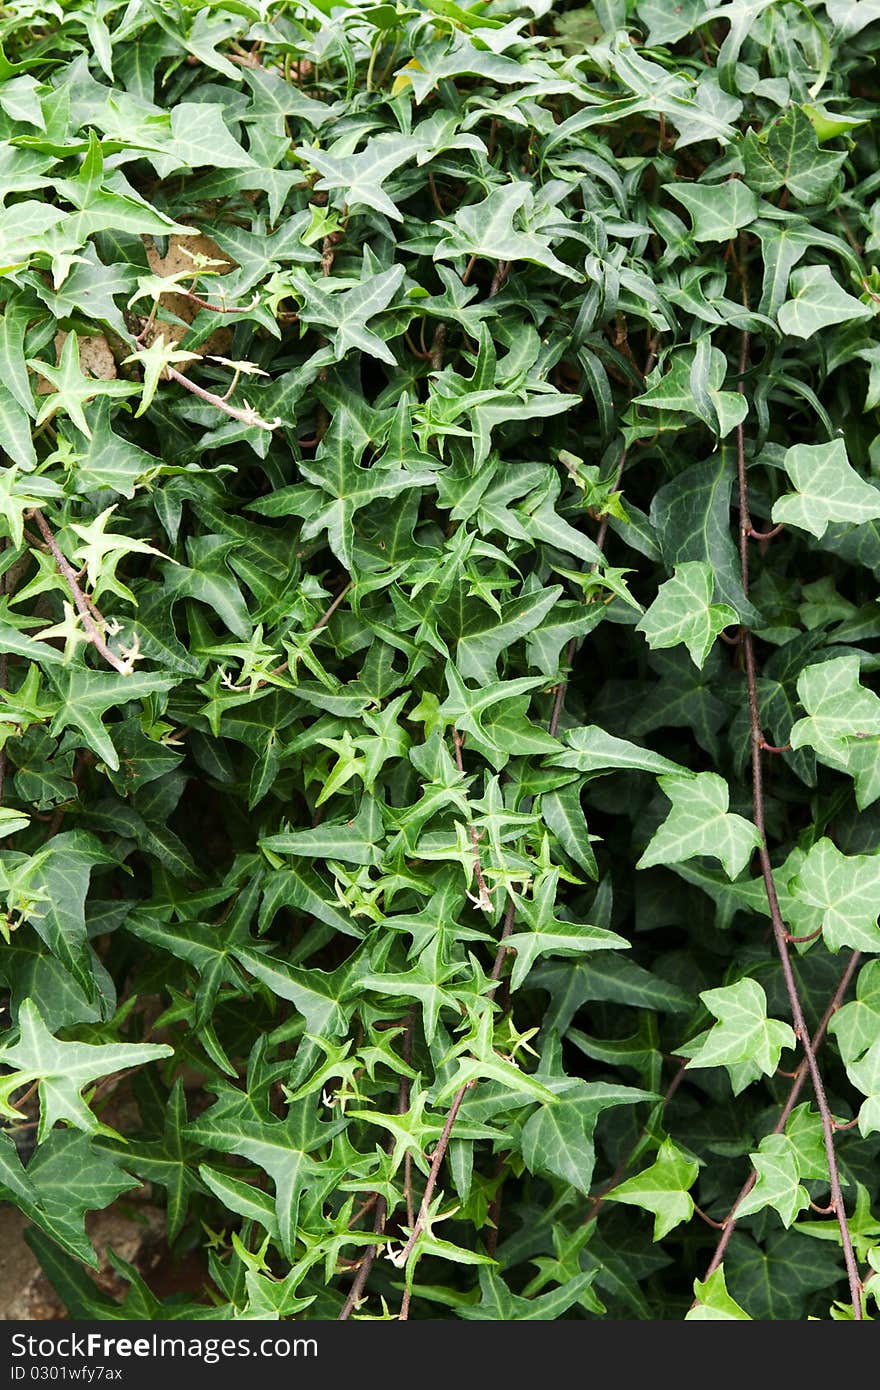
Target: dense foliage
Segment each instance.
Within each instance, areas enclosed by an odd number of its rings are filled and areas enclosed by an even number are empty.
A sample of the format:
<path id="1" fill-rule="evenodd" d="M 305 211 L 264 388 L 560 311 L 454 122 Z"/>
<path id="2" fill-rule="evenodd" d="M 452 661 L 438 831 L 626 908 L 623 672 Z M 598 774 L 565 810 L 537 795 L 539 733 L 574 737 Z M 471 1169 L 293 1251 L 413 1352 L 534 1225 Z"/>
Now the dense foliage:
<path id="1" fill-rule="evenodd" d="M 877 577 L 880 572 L 880 241 L 875 0 L 602 0 L 581 9 L 506 0 L 288 4 L 287 0 L 18 0 L 0 11 L 0 526 L 0 833 L 2 1194 L 30 1217 L 32 1244 L 74 1317 L 843 1318 L 872 1314 L 880 1261 L 880 721 Z M 159 1302 L 132 1268 L 121 1308 L 94 1287 L 84 1217 L 144 1185 L 166 1208 L 170 1257 L 204 1251 L 204 1288 Z"/>

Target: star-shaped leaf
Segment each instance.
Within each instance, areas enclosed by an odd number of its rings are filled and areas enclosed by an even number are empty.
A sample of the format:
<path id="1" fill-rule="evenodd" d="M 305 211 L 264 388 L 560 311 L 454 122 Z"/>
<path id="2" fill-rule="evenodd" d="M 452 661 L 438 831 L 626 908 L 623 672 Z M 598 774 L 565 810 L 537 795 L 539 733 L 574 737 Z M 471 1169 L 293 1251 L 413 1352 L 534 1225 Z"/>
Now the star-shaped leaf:
<path id="1" fill-rule="evenodd" d="M 23 478 L 19 476 L 20 470 L 18 463 L 4 468 L 0 476 L 0 515 L 5 521 L 14 546 L 21 547 L 24 539 L 24 514 L 28 509 L 42 507 L 48 499 L 53 499 L 63 495 L 62 490 L 51 478 L 32 475 Z"/>
<path id="2" fill-rule="evenodd" d="M 800 1213 L 810 1206 L 810 1195 L 802 1185 L 797 1153 L 790 1138 L 783 1134 L 772 1134 L 762 1139 L 758 1151 L 749 1155 L 758 1178 L 753 1187 L 737 1208 L 737 1219 L 756 1213 L 769 1206 L 775 1209 L 786 1228 L 790 1227 Z"/>
<path id="3" fill-rule="evenodd" d="M 91 431 L 84 410 L 85 404 L 99 396 L 127 396 L 137 392 L 137 387 L 123 381 L 98 379 L 86 376 L 81 369 L 78 336 L 71 331 L 66 337 L 57 365 L 48 364 L 38 360 L 29 359 L 27 364 L 44 377 L 53 389 L 42 406 L 36 420 L 37 427 L 61 409 L 87 438 L 91 438 Z"/>
<path id="4" fill-rule="evenodd" d="M 775 502 L 772 509 L 772 521 L 798 526 L 820 539 L 824 536 L 830 522 L 858 524 L 880 518 L 880 490 L 862 478 L 848 462 L 846 446 L 841 438 L 815 445 L 796 445 L 787 450 L 782 460 L 796 492 L 786 494 Z"/>
<path id="5" fill-rule="evenodd" d="M 88 1083 L 118 1071 L 173 1055 L 173 1048 L 163 1044 L 92 1044 L 62 1041 L 49 1032 L 33 1001 L 25 1000 L 20 1008 L 18 1020 L 20 1035 L 17 1043 L 0 1047 L 0 1064 L 13 1070 L 2 1082 L 3 1113 L 14 1119 L 21 1118 L 6 1098 L 32 1081 L 37 1081 L 40 1100 L 39 1140 L 45 1137 L 57 1122 L 64 1121 L 84 1131 L 113 1133 L 100 1123 L 83 1099 L 81 1092 Z"/>
<path id="6" fill-rule="evenodd" d="M 767 1001 L 763 988 L 753 979 L 746 977 L 734 984 L 699 993 L 701 1000 L 718 1021 L 706 1032 L 689 1044 L 678 1049 L 679 1054 L 689 1058 L 688 1067 L 726 1066 L 734 1068 L 743 1063 L 753 1064 L 762 1073 L 770 1075 L 777 1069 L 782 1050 L 795 1046 L 795 1036 L 790 1024 L 767 1017 Z"/>
<path id="7" fill-rule="evenodd" d="M 346 191 L 345 200 L 349 208 L 360 205 L 373 208 L 397 222 L 402 220 L 402 215 L 383 188 L 383 183 L 416 153 L 411 135 L 387 133 L 369 140 L 362 151 L 349 155 L 341 155 L 305 146 L 296 151 L 297 157 L 309 164 L 322 175 L 315 186 L 319 190 L 342 188 Z"/>
<path id="8" fill-rule="evenodd" d="M 530 927 L 528 931 L 517 930 L 508 936 L 506 945 L 517 954 L 511 975 L 511 988 L 515 990 L 519 988 L 539 956 L 546 954 L 568 956 L 600 950 L 627 949 L 630 943 L 617 933 L 589 924 L 575 924 L 559 918 L 554 914 L 559 875 L 558 869 L 541 877 L 535 888 L 532 899 L 514 898 L 518 905 L 517 917 Z"/>
<path id="9" fill-rule="evenodd" d="M 333 342 L 336 360 L 341 360 L 350 350 L 362 353 L 395 366 L 395 358 L 378 334 L 367 327 L 368 322 L 388 308 L 395 296 L 404 278 L 404 266 L 396 265 L 389 269 L 366 277 L 351 288 L 330 290 L 334 286 L 311 279 L 305 272 L 292 272 L 291 281 L 302 302 L 298 316 L 301 322 L 317 324 L 326 329 Z"/>
<path id="10" fill-rule="evenodd" d="M 481 202 L 461 208 L 449 222 L 441 221 L 438 225 L 448 233 L 438 243 L 434 252 L 434 260 L 441 260 L 473 255 L 506 261 L 522 260 L 544 266 L 571 280 L 579 280 L 580 276 L 556 256 L 550 248 L 550 236 L 518 229 L 515 224 L 530 208 L 534 197 L 528 181 L 520 180 L 492 189 Z"/>
<path id="11" fill-rule="evenodd" d="M 790 887 L 795 899 L 816 910 L 820 916 L 825 945 L 834 952 L 844 947 L 872 952 L 880 951 L 880 928 L 876 925 L 880 906 L 880 855 L 843 855 L 828 837 L 823 837 L 811 847 Z"/>
<path id="12" fill-rule="evenodd" d="M 734 879 L 746 865 L 754 849 L 760 846 L 760 836 L 754 824 L 743 817 L 729 811 L 729 788 L 724 778 L 714 773 L 701 773 L 694 777 L 660 777 L 657 784 L 672 802 L 672 810 L 655 834 L 637 864 L 637 868 L 646 868 L 656 864 L 681 862 L 696 856 L 712 856 L 720 860 L 729 878 Z"/>
<path id="13" fill-rule="evenodd" d="M 359 989 L 371 990 L 382 996 L 416 998 L 421 1004 L 426 1041 L 431 1044 L 437 1029 L 441 1009 L 457 1010 L 458 1005 L 456 995 L 444 986 L 463 973 L 461 963 L 445 963 L 442 958 L 439 937 L 435 937 L 421 953 L 415 967 L 407 972 L 373 971 L 362 974 L 358 981 Z"/>
<path id="14" fill-rule="evenodd" d="M 143 415 L 151 405 L 155 396 L 159 381 L 165 378 L 167 366 L 200 360 L 199 354 L 179 349 L 161 333 L 156 335 L 148 347 L 140 348 L 124 360 L 128 363 L 138 363 L 143 371 L 142 400 L 136 412 L 138 416 Z"/>
<path id="15" fill-rule="evenodd" d="M 355 540 L 354 517 L 359 510 L 376 501 L 386 502 L 403 491 L 424 486 L 435 481 L 433 472 L 411 470 L 397 465 L 363 467 L 361 461 L 370 440 L 360 422 L 343 403 L 334 412 L 332 422 L 312 463 L 300 463 L 300 470 L 314 488 L 303 491 L 302 485 L 279 489 L 268 498 L 252 504 L 251 510 L 268 516 L 302 515 L 305 519 L 301 537 L 306 541 L 326 532 L 330 547 L 347 569 L 351 567 Z"/>
<path id="16" fill-rule="evenodd" d="M 8 1200 L 13 1200 L 34 1225 L 76 1258 L 97 1269 L 100 1260 L 85 1231 L 84 1220 L 86 1212 L 101 1210 L 136 1185 L 138 1180 L 122 1169 L 118 1158 L 106 1152 L 89 1136 L 70 1129 L 56 1129 L 44 1139 L 24 1169 L 11 1139 L 6 1134 L 0 1135 L 0 1190 Z"/>
<path id="17" fill-rule="evenodd" d="M 653 1241 L 660 1240 L 680 1223 L 690 1220 L 695 1206 L 688 1192 L 698 1177 L 699 1164 L 667 1138 L 661 1145 L 654 1163 L 635 1176 L 617 1185 L 606 1196 L 606 1200 L 639 1206 L 655 1215 Z"/>
<path id="18" fill-rule="evenodd" d="M 70 726 L 79 730 L 86 744 L 114 771 L 119 769 L 119 755 L 100 717 L 110 709 L 134 699 L 168 690 L 178 683 L 175 676 L 164 676 L 144 671 L 136 671 L 127 676 L 115 673 L 68 667 L 60 671 L 52 670 L 51 681 L 61 700 L 53 721 L 53 732 L 57 733 Z"/>
<path id="19" fill-rule="evenodd" d="M 656 598 L 637 625 L 637 630 L 643 631 L 651 648 L 668 648 L 684 642 L 695 666 L 702 668 L 718 634 L 726 627 L 739 621 L 737 615 L 729 605 L 713 603 L 714 580 L 711 567 L 706 562 L 690 561 L 676 566 L 673 577 L 661 585 Z"/>
<path id="20" fill-rule="evenodd" d="M 133 602 L 134 598 L 130 591 L 115 578 L 115 567 L 124 556 L 131 554 L 157 555 L 167 560 L 160 550 L 141 540 L 120 533 L 108 532 L 106 528 L 112 515 L 116 510 L 117 504 L 112 504 L 90 523 L 72 523 L 70 528 L 81 541 L 72 552 L 73 558 L 85 563 L 88 580 L 96 598 L 103 590 L 109 590 Z"/>

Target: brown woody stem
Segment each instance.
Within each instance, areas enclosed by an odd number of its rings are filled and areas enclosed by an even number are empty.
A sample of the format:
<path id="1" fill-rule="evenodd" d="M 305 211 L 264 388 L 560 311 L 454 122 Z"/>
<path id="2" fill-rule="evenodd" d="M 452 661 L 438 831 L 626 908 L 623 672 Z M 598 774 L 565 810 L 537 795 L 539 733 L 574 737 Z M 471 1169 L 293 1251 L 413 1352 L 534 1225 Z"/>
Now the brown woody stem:
<path id="1" fill-rule="evenodd" d="M 90 605 L 80 586 L 75 572 L 58 545 L 45 517 L 40 509 L 34 509 L 33 516 L 44 539 L 55 561 L 57 568 L 64 579 L 83 624 L 88 639 L 107 663 L 121 675 L 131 675 L 131 667 L 111 651 L 94 621 Z"/>
<path id="2" fill-rule="evenodd" d="M 168 363 L 164 370 L 168 378 L 175 381 L 200 399 L 246 425 L 259 427 L 272 431 L 282 423 L 279 417 L 273 422 L 264 421 L 251 407 L 241 408 L 229 405 L 224 398 L 202 387 L 178 371 Z"/>
<path id="3" fill-rule="evenodd" d="M 834 1143 L 834 1125 L 816 1055 L 805 1020 L 798 987 L 789 953 L 788 932 L 780 909 L 766 837 L 762 757 L 763 739 L 757 685 L 757 669 L 753 633 L 744 627 L 743 648 L 745 663 L 751 736 L 753 818 L 759 837 L 759 857 L 775 942 L 781 965 L 795 1035 L 802 1047 L 812 1082 L 821 1121 L 831 1190 L 831 1205 L 838 1221 L 855 1321 L 862 1319 L 861 1285 L 846 1216 Z M 742 421 L 736 429 L 736 443 L 740 536 L 741 581 L 745 595 L 749 593 L 749 541 L 752 531 L 749 504 L 744 431 Z M 750 344 L 749 333 L 743 332 L 740 346 L 738 392 L 744 396 Z"/>
<path id="4" fill-rule="evenodd" d="M 472 823 L 469 827 L 469 836 L 472 850 L 474 875 L 477 888 L 477 905 L 481 910 L 490 911 L 492 906 L 491 897 L 484 877 L 479 846 L 479 837 L 475 826 Z M 462 751 L 462 739 L 458 730 L 453 728 L 453 736 L 454 752 L 456 767 L 459 773 L 464 774 Z"/>
<path id="5" fill-rule="evenodd" d="M 249 304 L 241 306 L 227 306 L 214 304 L 199 297 L 191 289 L 185 292 L 186 297 L 199 307 L 220 314 L 247 313 L 257 307 L 260 297 L 257 291 Z"/>
<path id="6" fill-rule="evenodd" d="M 854 952 L 847 964 L 830 1001 L 811 1041 L 813 1056 L 820 1050 L 830 1020 L 840 1006 L 861 958 L 859 952 Z M 703 1279 L 708 1279 L 721 1264 L 728 1244 L 736 1226 L 736 1215 L 738 1208 L 751 1191 L 757 1180 L 757 1172 L 753 1169 L 739 1193 L 722 1225 L 724 1229 Z M 796 1069 L 791 1090 L 771 1134 L 781 1134 L 796 1104 L 805 1083 L 809 1069 L 806 1056 Z M 834 1122 L 835 1129 L 841 1127 Z"/>

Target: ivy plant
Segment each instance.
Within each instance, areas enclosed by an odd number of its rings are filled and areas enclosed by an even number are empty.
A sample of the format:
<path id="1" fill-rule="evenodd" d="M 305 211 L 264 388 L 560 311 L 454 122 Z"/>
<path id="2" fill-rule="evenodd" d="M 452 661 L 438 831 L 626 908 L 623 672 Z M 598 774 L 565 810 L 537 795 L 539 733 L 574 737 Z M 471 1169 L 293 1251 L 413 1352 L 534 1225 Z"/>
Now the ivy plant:
<path id="1" fill-rule="evenodd" d="M 876 58 L 880 12 L 869 0 L 598 0 L 584 7 L 539 0 L 13 0 L 0 14 L 0 972 L 0 1194 L 27 1215 L 31 1243 L 73 1318 L 857 1319 L 876 1317 L 880 1263 L 880 607 L 880 219 Z M 168 1257 L 200 1272 L 186 1292 L 161 1298 L 119 1257 L 123 1302 L 99 1290 L 85 1215 L 140 1191 L 165 1210 Z"/>

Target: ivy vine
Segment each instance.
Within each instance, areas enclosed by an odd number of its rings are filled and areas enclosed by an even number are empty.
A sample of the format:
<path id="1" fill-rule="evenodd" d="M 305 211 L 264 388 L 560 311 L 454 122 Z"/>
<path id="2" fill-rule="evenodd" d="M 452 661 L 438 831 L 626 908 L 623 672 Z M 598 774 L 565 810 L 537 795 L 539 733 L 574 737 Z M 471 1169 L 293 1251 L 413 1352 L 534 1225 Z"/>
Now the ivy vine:
<path id="1" fill-rule="evenodd" d="M 0 947 L 0 1194 L 27 1215 L 31 1244 L 73 1318 L 858 1319 L 875 1317 L 880 1273 L 880 773 L 880 404 L 877 6 L 874 0 L 598 0 L 584 8 L 507 0 L 210 0 L 14 0 L 0 12 Z M 188 1255 L 201 1273 L 190 1291 L 160 1298 L 137 1269 L 112 1256 L 128 1290 L 120 1304 L 96 1285 L 86 1213 L 146 1195 L 164 1206 L 169 1261 Z"/>

